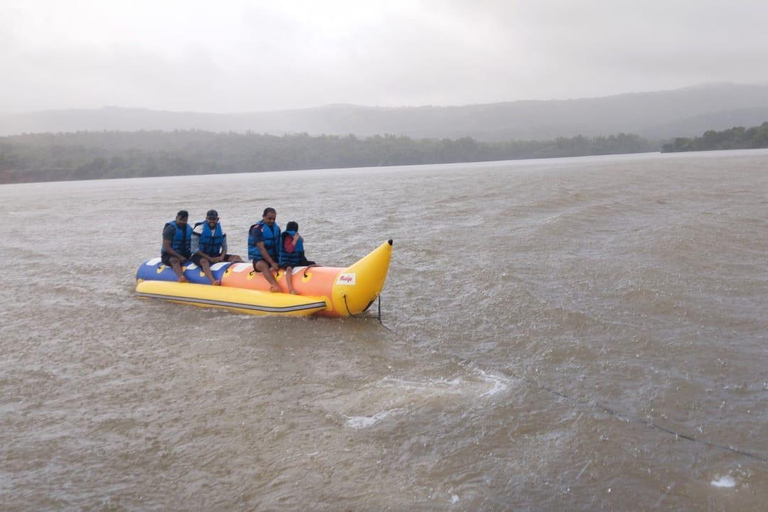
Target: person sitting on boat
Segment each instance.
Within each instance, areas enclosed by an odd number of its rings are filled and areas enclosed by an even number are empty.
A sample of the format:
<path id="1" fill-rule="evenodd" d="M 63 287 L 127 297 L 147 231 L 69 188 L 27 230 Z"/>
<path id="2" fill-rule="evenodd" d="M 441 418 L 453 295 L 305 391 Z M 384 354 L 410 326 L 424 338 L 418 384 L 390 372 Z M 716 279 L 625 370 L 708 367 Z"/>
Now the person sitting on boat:
<path id="1" fill-rule="evenodd" d="M 305 255 L 303 242 L 303 238 L 298 232 L 299 227 L 298 223 L 294 221 L 289 221 L 286 226 L 286 230 L 282 233 L 279 254 L 279 267 L 285 270 L 286 282 L 290 294 L 296 294 L 292 284 L 292 270 L 297 266 L 306 266 L 315 265 L 315 262 L 308 261 Z"/>
<path id="2" fill-rule="evenodd" d="M 161 249 L 161 260 L 163 264 L 171 267 L 178 277 L 178 281 L 182 283 L 187 282 L 182 269 L 183 263 L 189 259 L 191 255 L 191 241 L 192 229 L 187 223 L 189 214 L 186 210 L 182 210 L 177 213 L 175 220 L 166 223 L 162 232 L 163 243 Z"/>
<path id="3" fill-rule="evenodd" d="M 191 259 L 195 264 L 200 266 L 206 277 L 210 280 L 213 285 L 221 285 L 220 281 L 214 279 L 210 269 L 210 264 L 221 262 L 241 262 L 242 260 L 239 255 L 227 254 L 227 245 L 226 234 L 223 228 L 219 222 L 219 217 L 216 210 L 209 210 L 206 215 L 206 220 L 196 223 L 192 233 L 192 239 L 191 248 L 193 253 Z"/>
<path id="4" fill-rule="evenodd" d="M 270 291 L 279 293 L 280 289 L 275 278 L 272 274 L 272 270 L 277 271 L 279 268 L 278 262 L 279 258 L 279 246 L 281 234 L 280 228 L 276 223 L 276 209 L 269 207 L 263 211 L 262 220 L 257 223 L 252 225 L 249 229 L 248 242 L 248 257 L 252 260 L 254 271 L 261 272 L 270 284 Z"/>

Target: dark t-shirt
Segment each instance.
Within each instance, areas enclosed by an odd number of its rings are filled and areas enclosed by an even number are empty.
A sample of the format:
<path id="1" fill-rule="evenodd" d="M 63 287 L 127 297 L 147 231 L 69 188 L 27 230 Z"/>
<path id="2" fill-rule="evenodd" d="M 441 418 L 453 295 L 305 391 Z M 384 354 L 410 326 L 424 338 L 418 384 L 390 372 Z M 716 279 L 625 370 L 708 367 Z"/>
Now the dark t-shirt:
<path id="1" fill-rule="evenodd" d="M 176 227 L 172 224 L 169 223 L 164 227 L 162 236 L 164 240 L 168 240 L 173 241 L 176 231 Z"/>
<path id="2" fill-rule="evenodd" d="M 164 226 L 162 237 L 163 241 L 170 240 L 172 246 L 176 231 L 176 227 L 172 224 L 169 223 Z M 165 248 L 165 243 L 163 243 L 161 250 L 161 254 L 166 254 L 167 252 Z"/>
<path id="3" fill-rule="evenodd" d="M 262 229 L 259 229 L 259 226 L 254 226 L 250 233 L 254 240 L 255 244 L 257 244 L 260 242 L 264 242 L 264 239 Z"/>
<path id="4" fill-rule="evenodd" d="M 271 228 L 266 224 L 260 229 L 258 225 L 251 230 L 251 234 L 254 240 L 254 246 L 261 242 L 265 242 L 264 237 L 263 230 L 269 230 L 273 235 L 277 232 L 278 228 L 273 224 Z M 265 247 L 270 256 L 277 262 L 279 253 L 279 244 L 281 243 L 280 239 L 274 241 L 276 245 L 273 246 L 271 251 Z"/>
<path id="5" fill-rule="evenodd" d="M 169 223 L 164 227 L 162 237 L 164 241 L 167 240 L 171 241 L 171 246 L 173 246 L 173 242 L 177 228 L 172 224 Z M 161 254 L 166 254 L 165 246 L 164 242 L 161 250 Z M 189 257 L 189 254 L 184 254 L 185 251 L 180 251 L 183 256 Z"/>

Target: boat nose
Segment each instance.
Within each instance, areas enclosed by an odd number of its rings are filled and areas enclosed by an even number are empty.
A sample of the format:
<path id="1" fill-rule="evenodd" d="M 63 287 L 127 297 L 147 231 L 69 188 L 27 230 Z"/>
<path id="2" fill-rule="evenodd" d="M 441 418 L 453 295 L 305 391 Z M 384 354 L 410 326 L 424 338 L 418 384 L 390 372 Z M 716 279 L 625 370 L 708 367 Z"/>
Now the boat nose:
<path id="1" fill-rule="evenodd" d="M 364 312 L 373 302 L 380 293 L 384 286 L 391 258 L 393 241 L 390 239 L 356 263 L 340 272 L 335 281 L 333 288 L 333 299 L 334 309 L 342 316 L 352 316 Z"/>

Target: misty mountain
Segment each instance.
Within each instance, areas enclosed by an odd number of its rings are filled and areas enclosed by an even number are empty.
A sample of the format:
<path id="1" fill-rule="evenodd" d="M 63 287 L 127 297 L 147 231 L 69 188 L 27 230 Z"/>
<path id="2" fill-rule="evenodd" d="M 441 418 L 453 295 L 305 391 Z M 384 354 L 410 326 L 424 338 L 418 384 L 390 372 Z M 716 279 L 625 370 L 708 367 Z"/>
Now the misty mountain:
<path id="1" fill-rule="evenodd" d="M 580 135 L 599 136 L 623 133 L 634 133 L 652 140 L 697 136 L 707 130 L 721 130 L 740 125 L 753 126 L 768 120 L 768 85 L 713 84 L 668 91 L 635 93 L 596 98 L 543 101 L 520 101 L 489 104 L 443 107 L 432 106 L 389 108 L 348 105 L 334 105 L 305 109 L 233 114 L 158 111 L 112 107 L 90 110 L 63 110 L 26 113 L 0 114 L 0 136 L 24 133 L 69 132 L 83 131 L 198 130 L 217 132 L 249 132 L 280 135 L 290 133 L 370 136 L 380 134 L 390 134 L 415 138 L 458 138 L 468 136 L 480 141 L 541 140 Z"/>

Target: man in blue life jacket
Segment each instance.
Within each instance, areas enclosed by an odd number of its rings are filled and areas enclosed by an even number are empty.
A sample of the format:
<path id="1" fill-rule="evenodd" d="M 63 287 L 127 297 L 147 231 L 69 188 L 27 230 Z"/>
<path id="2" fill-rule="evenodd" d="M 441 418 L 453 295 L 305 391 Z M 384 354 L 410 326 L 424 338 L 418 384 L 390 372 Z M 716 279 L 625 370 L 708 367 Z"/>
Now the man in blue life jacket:
<path id="1" fill-rule="evenodd" d="M 213 285 L 221 285 L 220 281 L 214 279 L 210 270 L 210 265 L 220 262 L 240 262 L 243 260 L 237 255 L 233 255 L 227 254 L 227 245 L 226 234 L 223 228 L 219 222 L 219 217 L 216 210 L 208 210 L 205 221 L 196 223 L 192 233 L 192 239 L 191 248 L 193 253 L 191 259 L 195 264 L 200 266 L 206 277 L 210 280 Z"/>
<path id="2" fill-rule="evenodd" d="M 182 283 L 187 282 L 182 269 L 183 263 L 189 259 L 191 255 L 191 246 L 192 230 L 188 223 L 188 211 L 182 210 L 177 213 L 175 220 L 165 224 L 162 235 L 163 243 L 161 249 L 161 260 L 163 264 L 171 267 L 178 277 L 178 281 Z"/>
<path id="3" fill-rule="evenodd" d="M 254 271 L 261 272 L 270 284 L 270 291 L 275 292 L 281 291 L 271 270 L 278 271 L 279 247 L 281 236 L 281 231 L 279 227 L 276 223 L 276 209 L 269 207 L 263 211 L 262 220 L 257 223 L 252 225 L 249 229 L 248 242 L 248 257 L 253 263 Z"/>

